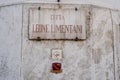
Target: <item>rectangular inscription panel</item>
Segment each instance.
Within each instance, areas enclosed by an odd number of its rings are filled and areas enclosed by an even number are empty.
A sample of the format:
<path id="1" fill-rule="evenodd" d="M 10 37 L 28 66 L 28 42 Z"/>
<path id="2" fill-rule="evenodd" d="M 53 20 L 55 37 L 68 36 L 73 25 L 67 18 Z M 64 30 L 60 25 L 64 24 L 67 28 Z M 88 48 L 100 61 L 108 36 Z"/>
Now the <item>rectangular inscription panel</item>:
<path id="1" fill-rule="evenodd" d="M 29 11 L 29 39 L 69 39 L 67 40 L 76 39 L 86 39 L 86 13 L 85 11 L 78 8 L 63 8 L 65 7 L 59 8 L 45 8 L 39 7 L 37 8 L 30 8 Z"/>

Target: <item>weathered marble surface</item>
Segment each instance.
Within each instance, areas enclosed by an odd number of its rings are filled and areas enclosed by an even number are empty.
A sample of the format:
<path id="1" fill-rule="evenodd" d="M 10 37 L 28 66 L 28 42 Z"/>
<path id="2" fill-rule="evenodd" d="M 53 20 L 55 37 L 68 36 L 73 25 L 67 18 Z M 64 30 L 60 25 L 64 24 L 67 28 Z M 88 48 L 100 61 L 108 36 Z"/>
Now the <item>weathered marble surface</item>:
<path id="1" fill-rule="evenodd" d="M 103 7 L 111 8 L 112 9 L 116 9 L 120 10 L 120 4 L 119 6 L 120 0 L 98 0 L 100 1 L 96 0 L 60 0 L 60 3 L 63 4 L 88 4 L 95 5 Z M 0 6 L 9 5 L 19 4 L 24 3 L 57 3 L 57 0 L 0 0 Z"/>
<path id="2" fill-rule="evenodd" d="M 27 31 L 28 27 L 28 13 L 27 9 L 28 9 L 30 5 L 24 7 L 24 12 L 23 35 L 23 39 L 22 60 L 23 74 L 24 80 L 55 80 L 53 79 L 60 80 L 114 80 L 114 72 L 113 53 L 113 29 L 112 24 L 110 11 L 109 9 L 99 8 L 95 8 L 93 7 L 91 11 L 91 16 L 90 25 L 87 30 L 88 32 L 87 40 L 83 41 L 77 41 L 79 42 L 71 41 L 42 41 L 38 42 L 34 41 L 29 41 L 28 39 L 28 35 Z M 61 48 L 63 49 L 64 57 L 62 61 L 60 61 L 62 64 L 63 73 L 59 74 L 56 74 L 50 73 L 51 65 L 53 61 L 51 60 L 50 55 L 51 54 L 50 51 L 53 48 Z"/>
<path id="3" fill-rule="evenodd" d="M 53 79 L 60 80 L 80 80 L 78 79 L 87 80 L 91 80 L 91 54 L 89 53 L 89 49 L 88 45 L 90 44 L 87 44 L 90 39 L 88 39 L 85 41 L 73 42 L 75 41 L 42 41 L 38 42 L 34 41 L 29 41 L 28 38 L 28 33 L 26 33 L 27 29 L 28 29 L 27 24 L 28 26 L 28 21 L 27 16 L 28 18 L 28 10 L 26 10 L 30 7 L 26 6 L 24 8 L 24 12 L 23 35 L 23 48 L 22 52 L 23 70 L 23 74 L 24 80 L 55 80 Z M 63 71 L 61 74 L 57 74 L 57 75 L 50 72 L 52 64 L 52 62 L 54 62 L 56 61 L 52 61 L 51 57 L 50 57 L 52 47 L 53 48 L 62 48 L 63 50 L 64 57 L 62 61 L 59 61 L 62 63 L 62 67 Z"/>
<path id="4" fill-rule="evenodd" d="M 115 76 L 116 80 L 120 80 L 120 11 L 111 11 L 112 15 L 113 23 L 113 27 L 114 41 L 114 57 L 115 71 Z"/>
<path id="5" fill-rule="evenodd" d="M 22 19 L 22 6 L 21 6 L 17 5 L 19 6 L 14 6 L 4 7 L 0 8 L 0 80 L 20 80 L 20 74 L 21 58 L 21 35 Z"/>
<path id="6" fill-rule="evenodd" d="M 27 10 L 31 4 L 25 4 L 23 8 L 22 7 L 22 5 L 17 5 L 6 7 L 1 7 L 0 10 L 0 80 L 120 80 L 120 49 L 120 43 L 119 45 L 120 39 L 119 31 L 120 29 L 120 12 L 111 10 L 110 9 L 91 6 L 90 13 L 91 11 L 90 23 L 86 23 L 90 26 L 87 26 L 87 39 L 83 41 L 36 41 L 28 40 L 28 10 Z M 53 62 L 57 62 L 53 60 L 52 60 L 50 56 L 52 47 L 53 48 L 62 48 L 64 56 L 63 60 L 58 61 L 62 63 L 62 67 L 63 71 L 61 74 L 54 74 L 50 72 L 51 68 Z M 35 3 L 33 6 L 39 6 L 40 4 L 36 5 Z M 88 9 L 88 5 L 84 5 L 87 7 Z M 22 8 L 23 9 L 23 14 L 22 12 Z"/>
<path id="7" fill-rule="evenodd" d="M 93 75 L 94 73 L 93 78 L 95 78 L 91 80 L 114 80 L 114 70 L 113 55 L 113 37 L 112 24 L 110 10 L 108 9 L 97 8 L 93 8 L 92 13 L 93 13 L 92 20 L 92 25 L 91 29 L 92 27 L 91 36 L 92 34 L 91 38 L 92 46 L 91 45 L 92 49 L 92 59 L 93 63 L 90 65 L 92 65 Z"/>

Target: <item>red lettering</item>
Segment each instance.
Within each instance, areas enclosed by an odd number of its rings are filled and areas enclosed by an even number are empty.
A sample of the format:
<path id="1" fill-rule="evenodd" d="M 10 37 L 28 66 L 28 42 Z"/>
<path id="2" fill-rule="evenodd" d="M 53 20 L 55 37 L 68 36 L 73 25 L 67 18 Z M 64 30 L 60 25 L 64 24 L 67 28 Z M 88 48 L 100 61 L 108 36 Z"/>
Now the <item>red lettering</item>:
<path id="1" fill-rule="evenodd" d="M 56 15 L 54 14 L 49 16 L 52 17 L 49 19 L 54 20 L 64 20 L 65 19 L 64 16 L 60 15 Z"/>
<path id="2" fill-rule="evenodd" d="M 47 29 L 48 25 L 37 24 L 33 24 L 32 28 L 33 27 L 32 29 L 34 29 L 31 31 L 36 32 L 48 32 L 48 27 Z"/>

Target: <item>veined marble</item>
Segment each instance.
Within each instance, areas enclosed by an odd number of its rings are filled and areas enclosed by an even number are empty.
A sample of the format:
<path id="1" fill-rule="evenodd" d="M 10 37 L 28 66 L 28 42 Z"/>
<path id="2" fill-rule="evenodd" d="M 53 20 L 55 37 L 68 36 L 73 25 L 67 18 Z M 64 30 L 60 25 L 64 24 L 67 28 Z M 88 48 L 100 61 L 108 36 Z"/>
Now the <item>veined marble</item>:
<path id="1" fill-rule="evenodd" d="M 120 36 L 119 34 L 120 28 L 119 30 L 120 24 L 120 12 L 116 10 L 112 10 L 108 8 L 104 8 L 95 6 L 87 5 L 75 5 L 80 7 L 81 8 L 86 10 L 86 12 L 89 12 L 86 23 L 87 24 L 86 28 L 87 32 L 87 39 L 82 41 L 60 41 L 50 40 L 52 41 L 47 40 L 39 41 L 29 40 L 28 37 L 28 11 L 29 7 L 49 6 L 50 4 L 49 5 L 43 4 L 26 4 L 22 5 L 16 5 L 4 7 L 0 7 L 0 80 L 119 80 L 120 74 L 120 63 L 119 58 L 120 60 L 119 49 Z M 51 57 L 51 49 L 53 49 L 54 48 L 59 48 L 63 50 L 63 59 L 58 61 L 59 60 L 52 60 Z M 52 63 L 54 63 L 55 62 L 60 62 L 62 65 L 62 73 L 56 74 L 49 72 L 51 71 Z M 73 5 L 64 5 L 70 7 Z"/>

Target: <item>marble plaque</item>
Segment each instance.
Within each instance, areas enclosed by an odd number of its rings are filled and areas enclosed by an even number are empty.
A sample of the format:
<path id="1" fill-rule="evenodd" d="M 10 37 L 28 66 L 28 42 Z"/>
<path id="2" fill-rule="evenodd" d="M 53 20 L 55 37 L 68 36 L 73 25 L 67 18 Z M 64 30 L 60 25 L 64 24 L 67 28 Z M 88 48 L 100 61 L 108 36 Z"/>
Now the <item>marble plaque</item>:
<path id="1" fill-rule="evenodd" d="M 64 7 L 60 6 L 58 7 L 54 7 L 56 8 L 50 7 L 52 8 L 44 7 L 39 7 L 33 8 L 32 6 L 29 10 L 29 20 L 28 18 L 29 24 L 29 39 L 53 39 L 58 40 L 58 39 L 62 40 L 66 39 L 64 40 L 79 39 L 86 39 L 86 14 L 84 10 L 74 7 L 75 6 L 68 8 L 70 7 Z"/>
<path id="2" fill-rule="evenodd" d="M 61 60 L 63 57 L 63 53 L 62 49 L 52 49 L 51 52 L 51 56 L 53 60 Z"/>

